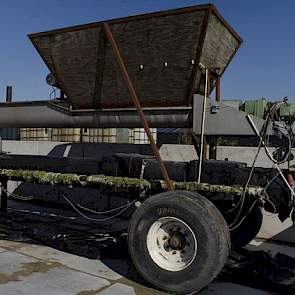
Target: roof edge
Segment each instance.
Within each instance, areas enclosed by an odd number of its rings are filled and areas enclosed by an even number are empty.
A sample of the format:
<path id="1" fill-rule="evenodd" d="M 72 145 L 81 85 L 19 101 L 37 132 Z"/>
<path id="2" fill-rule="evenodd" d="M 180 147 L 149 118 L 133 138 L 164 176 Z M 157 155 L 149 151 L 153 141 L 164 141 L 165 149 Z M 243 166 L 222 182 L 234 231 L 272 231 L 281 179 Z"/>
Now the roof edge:
<path id="1" fill-rule="evenodd" d="M 160 17 L 164 16 L 181 14 L 194 11 L 214 9 L 216 7 L 212 4 L 201 4 L 203 5 L 198 5 L 181 8 L 172 9 L 155 12 L 141 14 L 123 17 L 106 20 L 78 25 L 71 26 L 63 28 L 54 29 L 54 30 L 45 31 L 38 33 L 33 33 L 26 35 L 31 39 L 38 37 L 47 36 L 56 33 L 61 33 L 75 31 L 84 29 L 89 28 L 94 28 L 99 26 L 106 22 L 109 24 L 114 24 L 121 23 L 129 21 L 133 21 L 140 20 L 153 17 Z"/>

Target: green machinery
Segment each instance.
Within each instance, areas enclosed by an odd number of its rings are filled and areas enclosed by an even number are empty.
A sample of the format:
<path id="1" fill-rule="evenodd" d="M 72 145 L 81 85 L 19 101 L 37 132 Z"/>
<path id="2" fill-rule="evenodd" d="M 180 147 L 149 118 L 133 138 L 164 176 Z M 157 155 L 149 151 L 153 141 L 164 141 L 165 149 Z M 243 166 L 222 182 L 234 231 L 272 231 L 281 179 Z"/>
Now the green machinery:
<path id="1" fill-rule="evenodd" d="M 260 98 L 262 99 L 250 100 L 243 102 L 239 100 L 224 100 L 223 103 L 238 109 L 259 118 L 264 118 L 267 110 L 269 106 L 273 104 L 273 103 L 264 98 Z M 294 122 L 295 120 L 295 103 L 287 103 L 283 105 L 279 108 L 278 114 L 279 120 L 282 121 Z"/>

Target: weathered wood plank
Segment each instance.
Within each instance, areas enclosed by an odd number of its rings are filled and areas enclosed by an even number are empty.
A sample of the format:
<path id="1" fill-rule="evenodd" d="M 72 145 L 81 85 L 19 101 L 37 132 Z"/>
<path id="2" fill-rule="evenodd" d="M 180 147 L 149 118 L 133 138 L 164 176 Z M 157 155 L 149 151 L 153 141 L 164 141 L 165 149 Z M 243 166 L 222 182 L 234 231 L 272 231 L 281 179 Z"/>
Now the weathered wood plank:
<path id="1" fill-rule="evenodd" d="M 186 91 L 192 71 L 192 67 L 191 60 L 194 59 L 200 35 L 202 22 L 204 17 L 204 11 L 198 11 L 193 13 L 139 21 L 122 24 L 116 24 L 111 26 L 114 36 L 122 55 L 131 78 L 134 84 L 143 106 L 147 107 L 185 105 L 185 97 Z M 133 106 L 125 86 L 113 61 L 113 53 L 108 48 L 106 56 L 106 66 L 102 96 L 102 105 L 105 107 L 124 107 Z M 140 65 L 144 66 L 144 70 L 140 70 Z M 169 65 L 165 68 L 165 62 Z"/>
<path id="2" fill-rule="evenodd" d="M 201 59 L 201 63 L 208 68 L 214 67 L 219 69 L 218 71 L 221 75 L 228 65 L 233 55 L 239 47 L 240 43 L 232 33 L 228 29 L 219 19 L 216 15 L 212 14 L 209 19 L 208 28 L 205 40 Z M 204 84 L 197 81 L 196 88 L 198 87 L 197 92 L 201 94 L 204 92 Z M 213 78 L 211 81 L 211 87 L 210 92 L 215 86 L 215 81 Z M 201 78 L 199 74 L 199 79 Z"/>
<path id="3" fill-rule="evenodd" d="M 97 27 L 81 31 L 70 32 L 47 36 L 35 40 L 40 52 L 51 71 L 61 83 L 63 89 L 67 96 L 73 99 L 74 107 L 76 101 L 79 102 L 79 108 L 90 108 L 92 104 L 92 100 L 94 96 L 95 92 L 99 42 L 101 42 L 100 34 L 101 28 Z"/>

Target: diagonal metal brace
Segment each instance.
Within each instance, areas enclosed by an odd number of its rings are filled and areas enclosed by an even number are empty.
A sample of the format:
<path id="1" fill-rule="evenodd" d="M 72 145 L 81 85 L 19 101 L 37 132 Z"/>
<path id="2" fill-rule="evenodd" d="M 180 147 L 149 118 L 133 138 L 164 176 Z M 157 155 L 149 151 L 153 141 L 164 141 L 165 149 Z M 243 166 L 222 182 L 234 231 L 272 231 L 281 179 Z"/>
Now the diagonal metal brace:
<path id="1" fill-rule="evenodd" d="M 168 190 L 170 191 L 174 190 L 173 185 L 168 173 L 165 165 L 161 157 L 148 124 L 141 106 L 140 101 L 138 97 L 125 65 L 124 62 L 112 33 L 108 24 L 104 22 L 104 30 L 106 34 L 108 42 L 109 42 L 113 51 L 115 58 L 127 87 L 130 95 L 136 108 L 144 129 L 146 133 L 150 143 L 153 153 L 155 157 L 159 163 L 161 172 L 166 184 Z"/>

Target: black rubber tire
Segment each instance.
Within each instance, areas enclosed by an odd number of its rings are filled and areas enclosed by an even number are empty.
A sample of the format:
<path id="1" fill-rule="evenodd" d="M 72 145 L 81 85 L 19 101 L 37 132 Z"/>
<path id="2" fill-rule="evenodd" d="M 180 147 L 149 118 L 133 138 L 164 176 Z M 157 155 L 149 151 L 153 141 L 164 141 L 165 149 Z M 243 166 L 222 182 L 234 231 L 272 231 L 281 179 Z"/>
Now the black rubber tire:
<path id="1" fill-rule="evenodd" d="M 230 249 L 230 236 L 227 224 L 219 210 L 207 199 L 199 194 L 185 191 L 174 191 L 172 192 L 167 192 L 156 195 L 147 200 L 137 209 L 133 215 L 129 225 L 128 238 L 128 246 L 130 256 L 138 273 L 148 282 L 159 289 L 173 293 L 180 294 L 187 294 L 199 291 L 210 283 L 222 269 L 228 256 Z M 197 238 L 198 247 L 196 256 L 192 263 L 186 268 L 180 271 L 168 271 L 160 267 L 153 261 L 148 252 L 146 240 L 148 232 L 152 224 L 160 218 L 166 216 L 175 217 L 183 221 L 190 226 Z"/>
<path id="2" fill-rule="evenodd" d="M 261 209 L 259 205 L 256 205 L 243 222 L 238 228 L 230 232 L 231 237 L 231 241 L 233 249 L 238 250 L 242 248 L 251 242 L 257 235 L 261 228 L 263 220 L 263 215 Z"/>

